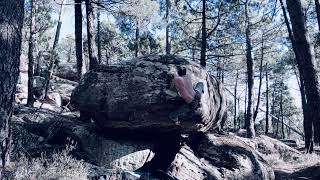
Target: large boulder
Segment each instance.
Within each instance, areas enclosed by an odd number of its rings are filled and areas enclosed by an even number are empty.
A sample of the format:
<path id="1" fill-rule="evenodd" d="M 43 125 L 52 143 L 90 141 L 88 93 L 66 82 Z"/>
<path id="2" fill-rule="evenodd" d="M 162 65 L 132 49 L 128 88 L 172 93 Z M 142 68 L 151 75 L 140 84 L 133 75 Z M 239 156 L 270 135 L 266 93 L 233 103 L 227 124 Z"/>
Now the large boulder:
<path id="1" fill-rule="evenodd" d="M 197 130 L 206 131 L 212 128 L 220 130 L 224 123 L 226 112 L 226 99 L 223 92 L 223 86 L 217 79 L 210 75 L 198 64 L 192 61 L 176 56 L 167 56 L 153 55 L 130 60 L 120 66 L 100 66 L 96 69 L 87 73 L 73 92 L 71 99 L 72 105 L 80 110 L 82 117 L 91 118 L 108 132 L 132 134 L 133 135 L 144 134 L 142 135 L 160 133 L 174 127 L 174 123 L 168 119 L 169 113 L 177 109 L 180 105 L 184 103 L 175 90 L 170 89 L 171 75 L 176 72 L 176 66 L 185 66 L 191 78 L 194 85 L 199 82 L 204 83 L 204 92 L 201 98 L 201 105 L 197 112 L 180 118 L 184 133 L 192 132 Z M 144 133 L 136 133 L 139 131 Z"/>
<path id="2" fill-rule="evenodd" d="M 59 63 L 58 67 L 57 68 L 57 72 L 56 70 L 55 75 L 61 78 L 73 81 L 77 81 L 78 80 L 78 76 L 76 68 L 76 63 Z"/>

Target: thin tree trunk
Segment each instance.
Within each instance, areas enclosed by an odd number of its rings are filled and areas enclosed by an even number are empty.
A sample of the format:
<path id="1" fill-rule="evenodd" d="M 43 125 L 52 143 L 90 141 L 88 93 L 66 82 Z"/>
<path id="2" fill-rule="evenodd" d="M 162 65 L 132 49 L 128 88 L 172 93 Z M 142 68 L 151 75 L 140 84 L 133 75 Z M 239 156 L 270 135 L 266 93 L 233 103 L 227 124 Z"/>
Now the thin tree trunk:
<path id="1" fill-rule="evenodd" d="M 191 51 L 192 55 L 192 61 L 195 61 L 195 44 L 193 44 L 192 47 Z"/>
<path id="2" fill-rule="evenodd" d="M 318 24 L 318 30 L 320 33 L 320 4 L 319 0 L 315 0 L 316 11 Z"/>
<path id="3" fill-rule="evenodd" d="M 34 94 L 33 82 L 34 80 L 34 55 L 33 57 L 34 49 L 34 44 L 35 26 L 35 14 L 34 16 L 35 9 L 35 5 L 34 0 L 30 0 L 30 28 L 29 40 L 28 55 L 28 93 L 27 102 L 27 106 L 33 107 L 34 101 L 35 103 Z"/>
<path id="4" fill-rule="evenodd" d="M 283 83 L 282 81 L 280 96 L 280 111 L 281 123 L 282 137 L 283 138 L 285 138 L 284 128 L 284 124 L 283 111 Z"/>
<path id="5" fill-rule="evenodd" d="M 95 69 L 98 64 L 97 51 L 97 49 L 95 41 L 95 37 L 94 16 L 94 9 L 92 0 L 85 0 L 86 7 L 87 23 L 87 31 L 88 45 L 89 63 L 89 70 Z"/>
<path id="6" fill-rule="evenodd" d="M 237 90 L 238 82 L 239 70 L 237 70 L 236 75 L 236 79 L 234 91 L 234 129 L 238 128 L 237 127 Z"/>
<path id="7" fill-rule="evenodd" d="M 274 115 L 275 113 L 275 89 L 273 89 L 272 96 L 272 101 L 271 110 L 271 114 Z M 271 116 L 272 130 L 273 136 L 275 132 L 275 120 L 274 116 Z"/>
<path id="8" fill-rule="evenodd" d="M 80 80 L 84 73 L 82 70 L 83 66 L 84 66 L 83 61 L 83 57 L 82 50 L 83 52 L 82 35 L 82 16 L 83 18 L 81 4 L 82 4 L 82 0 L 75 0 L 74 10 L 75 12 L 75 47 L 76 51 L 77 67 L 78 79 Z"/>
<path id="9" fill-rule="evenodd" d="M 66 61 L 70 63 L 71 61 L 71 57 L 72 49 L 73 48 L 69 47 L 67 59 L 68 60 Z"/>
<path id="10" fill-rule="evenodd" d="M 268 77 L 267 64 L 266 66 L 266 70 L 265 74 L 266 78 L 266 121 L 265 134 L 268 134 L 269 128 L 269 88 L 268 81 Z"/>
<path id="11" fill-rule="evenodd" d="M 106 64 L 109 65 L 110 64 L 109 59 L 108 49 L 106 47 L 105 51 L 106 55 Z"/>
<path id="12" fill-rule="evenodd" d="M 37 62 L 34 74 L 34 76 L 40 76 L 40 60 L 42 56 L 42 51 L 39 51 L 37 57 Z"/>
<path id="13" fill-rule="evenodd" d="M 239 116 L 239 114 L 237 118 L 238 125 L 238 129 L 242 128 L 241 127 L 241 120 Z M 239 113 L 240 111 L 240 96 L 237 100 L 238 110 Z"/>
<path id="14" fill-rule="evenodd" d="M 264 52 L 264 39 L 262 34 L 262 43 L 261 52 L 260 67 L 259 74 L 260 72 L 259 77 L 259 81 L 258 96 L 256 107 L 255 112 L 254 110 L 253 120 L 255 123 L 256 118 L 258 113 L 259 107 L 261 96 L 262 78 L 263 80 L 263 71 L 262 73 L 263 68 Z"/>
<path id="15" fill-rule="evenodd" d="M 246 23 L 246 49 L 247 69 L 248 89 L 248 104 L 247 109 L 246 124 L 247 136 L 248 138 L 252 138 L 255 137 L 254 123 L 253 120 L 253 89 L 254 83 L 253 76 L 254 78 L 253 71 L 253 64 L 251 40 L 251 29 L 250 31 L 251 26 L 249 16 L 249 6 L 248 8 L 249 1 L 247 1 L 245 5 Z"/>
<path id="16" fill-rule="evenodd" d="M 276 124 L 276 134 L 275 136 L 278 140 L 279 126 L 279 121 L 277 121 Z M 279 116 L 280 112 L 279 112 L 277 119 L 280 119 L 280 114 Z"/>
<path id="17" fill-rule="evenodd" d="M 201 46 L 201 50 L 200 63 L 202 67 L 206 67 L 206 54 L 207 44 L 206 40 L 207 35 L 206 24 L 206 0 L 202 0 L 202 35 Z"/>
<path id="18" fill-rule="evenodd" d="M 135 57 L 138 57 L 139 53 L 139 43 L 140 45 L 139 40 L 140 42 L 139 38 L 140 40 L 139 36 L 140 32 L 139 34 L 139 23 L 137 20 L 136 25 L 135 40 Z"/>
<path id="19" fill-rule="evenodd" d="M 64 0 L 62 0 L 60 7 L 59 17 L 58 19 L 58 23 L 55 36 L 53 45 L 50 56 L 50 63 L 48 71 L 46 75 L 45 86 L 45 93 L 43 98 L 47 98 L 46 97 L 48 93 L 50 81 L 51 78 L 54 70 L 55 62 L 54 56 L 56 47 L 58 43 L 60 35 L 61 27 L 62 23 L 62 19 L 64 4 Z"/>
<path id="20" fill-rule="evenodd" d="M 21 42 L 23 21 L 24 9 L 24 0 L 2 0 L 0 3 L 0 71 L 0 92 L 1 96 L 0 101 L 0 144 L 1 162 L 2 168 L 0 171 L 1 175 L 6 164 L 10 162 L 11 138 L 12 134 L 11 129 L 11 117 L 13 112 L 16 88 L 16 85 L 18 80 L 21 49 Z"/>
<path id="21" fill-rule="evenodd" d="M 171 52 L 170 36 L 170 10 L 171 4 L 170 0 L 166 0 L 166 53 L 168 56 Z"/>
<path id="22" fill-rule="evenodd" d="M 244 128 L 248 127 L 247 126 L 246 122 L 247 123 L 246 121 L 247 113 L 247 108 L 246 110 L 247 104 L 247 87 L 249 86 L 246 86 L 245 89 L 245 99 L 244 114 L 244 119 L 245 117 L 244 122 Z"/>
<path id="23" fill-rule="evenodd" d="M 297 56 L 299 70 L 303 81 L 305 86 L 305 90 L 307 103 L 308 116 L 311 122 L 307 122 L 314 125 L 314 142 L 319 144 L 320 140 L 320 89 L 319 82 L 317 74 L 315 67 L 315 62 L 314 51 L 309 39 L 309 36 L 307 31 L 305 19 L 304 20 L 302 5 L 300 0 L 287 0 L 287 4 L 290 17 L 292 25 L 293 35 L 293 44 L 295 44 L 297 51 L 296 58 Z M 312 129 L 309 130 L 312 132 Z"/>
<path id="24" fill-rule="evenodd" d="M 98 8 L 97 13 L 97 35 L 98 51 L 98 61 L 100 65 L 101 61 L 101 58 L 102 60 L 101 53 L 101 36 L 100 38 L 101 34 L 101 29 L 100 31 L 101 27 L 100 29 L 101 24 L 100 19 L 100 11 Z M 101 1 L 101 0 L 99 0 L 98 2 L 100 5 Z"/>

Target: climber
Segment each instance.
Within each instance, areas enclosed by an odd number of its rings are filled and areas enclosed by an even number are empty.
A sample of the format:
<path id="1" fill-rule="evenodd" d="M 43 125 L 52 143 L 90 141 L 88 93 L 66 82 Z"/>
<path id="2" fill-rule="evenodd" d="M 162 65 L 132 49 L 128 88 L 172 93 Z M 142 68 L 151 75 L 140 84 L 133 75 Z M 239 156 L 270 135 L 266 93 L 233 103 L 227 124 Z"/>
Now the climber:
<path id="1" fill-rule="evenodd" d="M 169 117 L 176 125 L 180 125 L 179 116 L 183 115 L 187 113 L 195 111 L 199 106 L 200 104 L 201 95 L 203 92 L 203 83 L 201 82 L 197 83 L 194 89 L 193 87 L 191 79 L 191 78 L 189 74 L 187 74 L 187 71 L 185 67 L 178 66 L 177 69 L 177 74 L 174 74 L 174 76 L 171 82 L 171 87 L 169 88 L 173 89 L 174 86 L 176 90 L 177 90 L 180 96 L 184 99 L 185 103 L 176 110 L 170 113 Z"/>

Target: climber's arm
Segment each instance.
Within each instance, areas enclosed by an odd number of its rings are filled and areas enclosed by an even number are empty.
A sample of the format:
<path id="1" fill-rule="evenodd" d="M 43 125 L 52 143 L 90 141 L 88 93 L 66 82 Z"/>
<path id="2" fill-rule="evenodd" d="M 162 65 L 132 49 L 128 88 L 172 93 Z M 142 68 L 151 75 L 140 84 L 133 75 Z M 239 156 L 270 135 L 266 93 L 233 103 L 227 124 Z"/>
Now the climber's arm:
<path id="1" fill-rule="evenodd" d="M 173 76 L 172 74 L 172 81 L 171 79 L 170 89 L 174 89 L 175 85 L 175 83 L 177 76 L 175 73 Z"/>

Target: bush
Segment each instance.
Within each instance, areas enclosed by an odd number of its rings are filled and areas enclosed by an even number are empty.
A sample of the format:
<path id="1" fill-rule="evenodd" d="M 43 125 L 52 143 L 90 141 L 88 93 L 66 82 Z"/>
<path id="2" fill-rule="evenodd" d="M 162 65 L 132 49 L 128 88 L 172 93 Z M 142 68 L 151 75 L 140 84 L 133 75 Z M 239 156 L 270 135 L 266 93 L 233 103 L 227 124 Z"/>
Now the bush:
<path id="1" fill-rule="evenodd" d="M 89 167 L 82 160 L 78 160 L 72 157 L 70 153 L 75 147 L 74 143 L 69 143 L 63 151 L 53 154 L 51 159 L 47 159 L 43 157 L 29 160 L 24 154 L 16 164 L 15 178 L 13 179 L 20 180 L 46 180 L 50 179 L 59 180 L 69 180 L 73 179 L 82 180 L 88 180 Z"/>

